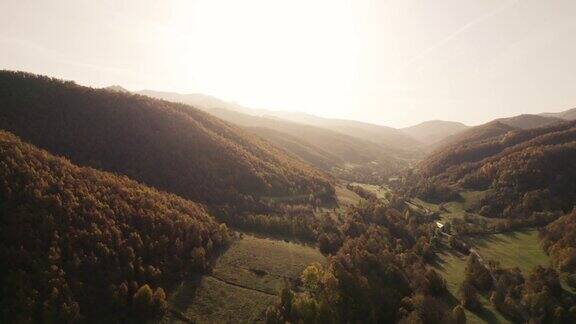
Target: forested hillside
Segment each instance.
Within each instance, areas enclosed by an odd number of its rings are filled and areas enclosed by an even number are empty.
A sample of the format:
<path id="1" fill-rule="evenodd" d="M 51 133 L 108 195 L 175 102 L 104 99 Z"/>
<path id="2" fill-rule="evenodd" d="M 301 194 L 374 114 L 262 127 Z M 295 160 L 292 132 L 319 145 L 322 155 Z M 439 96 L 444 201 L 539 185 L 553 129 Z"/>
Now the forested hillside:
<path id="1" fill-rule="evenodd" d="M 229 205 L 245 210 L 256 210 L 262 208 L 257 199 L 263 196 L 313 195 L 330 201 L 334 190 L 326 175 L 244 130 L 187 105 L 172 103 L 143 96 L 79 86 L 73 83 L 25 73 L 1 71 L 0 79 L 0 128 L 13 132 L 24 140 L 58 155 L 63 155 L 75 163 L 123 174 L 157 188 L 175 193 L 184 197 L 212 205 Z"/>
<path id="2" fill-rule="evenodd" d="M 142 322 L 166 311 L 165 289 L 187 274 L 202 272 L 208 269 L 208 259 L 227 243 L 229 234 L 225 226 L 219 224 L 199 205 L 170 194 L 160 192 L 123 177 L 85 167 L 81 168 L 21 141 L 10 133 L 0 131 L 0 265 L 0 310 L 0 322 L 6 323 L 115 322 Z"/>
<path id="3" fill-rule="evenodd" d="M 424 196 L 428 189 L 442 187 L 447 191 L 459 188 L 479 190 L 491 189 L 480 205 L 479 210 L 481 214 L 491 217 L 503 217 L 513 219 L 525 219 L 536 216 L 539 212 L 566 212 L 572 209 L 576 200 L 576 126 L 576 122 L 567 122 L 543 128 L 511 131 L 499 136 L 448 147 L 435 153 L 420 165 L 420 174 L 423 178 L 415 187 L 415 191 Z"/>
<path id="4" fill-rule="evenodd" d="M 467 145 L 468 143 L 482 140 L 501 135 L 515 129 L 514 128 L 498 121 L 493 121 L 488 123 L 467 129 L 449 136 L 434 144 L 434 148 L 441 150 L 450 146 L 458 146 Z M 428 160 L 427 156 L 426 160 Z"/>
<path id="5" fill-rule="evenodd" d="M 247 127 L 256 134 L 320 169 L 330 172 L 336 176 L 347 180 L 373 183 L 381 183 L 391 175 L 403 169 L 408 164 L 397 157 L 398 152 L 372 142 L 364 140 L 324 128 L 287 121 L 276 118 L 254 116 L 226 109 L 212 109 L 208 111 L 217 117 L 241 126 Z"/>
<path id="6" fill-rule="evenodd" d="M 568 282 L 572 287 L 576 288 L 576 209 L 561 217 L 544 228 L 541 233 L 544 248 L 551 256 L 554 264 L 559 270 L 570 273 L 568 278 Z"/>

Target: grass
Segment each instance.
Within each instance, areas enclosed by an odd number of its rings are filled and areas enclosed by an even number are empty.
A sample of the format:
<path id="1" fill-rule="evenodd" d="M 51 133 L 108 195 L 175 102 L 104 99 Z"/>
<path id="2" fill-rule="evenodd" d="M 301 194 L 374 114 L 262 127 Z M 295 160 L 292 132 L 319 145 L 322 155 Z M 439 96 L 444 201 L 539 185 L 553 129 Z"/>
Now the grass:
<path id="1" fill-rule="evenodd" d="M 336 185 L 335 188 L 336 197 L 340 206 L 346 206 L 355 205 L 361 201 L 362 199 L 359 195 L 352 191 L 341 185 Z"/>
<path id="2" fill-rule="evenodd" d="M 519 267 L 525 277 L 530 274 L 533 268 L 538 265 L 548 266 L 550 261 L 548 257 L 541 248 L 537 230 L 531 229 L 507 233 L 483 235 L 469 238 L 470 242 L 483 258 L 498 261 L 503 268 Z M 461 283 L 465 278 L 465 270 L 467 257 L 450 249 L 446 248 L 442 252 L 438 254 L 439 260 L 434 264 L 433 268 L 442 275 L 446 281 L 448 290 L 454 297 L 458 295 L 458 291 Z M 468 323 L 506 323 L 510 322 L 494 309 L 487 300 L 487 296 L 481 296 L 480 299 L 483 305 L 483 310 L 478 313 L 473 313 L 466 311 Z"/>
<path id="3" fill-rule="evenodd" d="M 477 207 L 488 192 L 488 190 L 483 191 L 463 191 L 459 193 L 462 198 L 462 201 L 452 201 L 440 204 L 436 204 L 417 198 L 413 199 L 412 203 L 423 207 L 429 210 L 440 214 L 440 222 L 444 223 L 455 218 L 463 218 L 467 211 L 474 209 Z M 488 221 L 492 221 L 491 219 L 474 213 L 468 213 L 478 217 L 482 218 Z"/>
<path id="4" fill-rule="evenodd" d="M 307 265 L 316 262 L 325 263 L 325 257 L 315 248 L 299 244 L 266 238 L 259 238 L 252 236 L 244 235 L 243 239 L 234 244 L 217 262 L 213 270 L 213 275 L 227 281 L 272 293 L 277 293 L 282 289 L 285 279 L 297 278 Z"/>
<path id="5" fill-rule="evenodd" d="M 204 277 L 189 280 L 182 283 L 180 287 L 170 297 L 169 301 L 172 307 L 180 311 L 183 315 L 197 323 L 251 323 L 264 321 L 266 308 L 276 302 L 277 297 L 269 295 L 256 291 L 239 287 L 233 286 L 209 276 L 202 276 Z M 160 323 L 170 323 L 179 322 L 173 315 L 169 314 Z"/>
<path id="6" fill-rule="evenodd" d="M 386 200 L 391 190 L 387 188 L 382 186 L 369 184 L 359 183 L 351 183 L 352 186 L 357 186 L 362 188 L 374 194 L 377 198 Z"/>
<path id="7" fill-rule="evenodd" d="M 545 253 L 541 247 L 538 235 L 538 231 L 534 229 L 526 230 L 505 233 L 485 235 L 470 238 L 471 242 L 481 255 L 486 258 L 498 261 L 503 268 L 519 267 L 526 278 L 537 265 L 550 266 L 550 258 Z"/>
<path id="8" fill-rule="evenodd" d="M 441 253 L 437 253 L 439 258 L 433 266 L 436 271 L 443 276 L 447 283 L 447 287 L 451 295 L 447 300 L 450 305 L 454 306 L 458 303 L 457 298 L 460 285 L 465 278 L 465 269 L 467 260 L 467 256 L 461 254 L 449 249 L 444 249 Z M 504 317 L 491 306 L 486 296 L 478 296 L 483 306 L 482 310 L 476 313 L 471 312 L 465 308 L 467 323 L 510 323 Z"/>
<path id="9" fill-rule="evenodd" d="M 283 286 L 286 279 L 297 278 L 308 264 L 315 262 L 326 263 L 326 259 L 315 247 L 266 238 L 262 238 L 243 234 L 243 238 L 233 244 L 217 261 L 210 275 L 187 279 L 169 296 L 168 300 L 171 307 L 198 323 L 250 323 L 263 321 L 266 308 L 278 300 L 277 296 Z M 167 323 L 176 321 L 172 315 L 168 315 L 162 322 Z"/>

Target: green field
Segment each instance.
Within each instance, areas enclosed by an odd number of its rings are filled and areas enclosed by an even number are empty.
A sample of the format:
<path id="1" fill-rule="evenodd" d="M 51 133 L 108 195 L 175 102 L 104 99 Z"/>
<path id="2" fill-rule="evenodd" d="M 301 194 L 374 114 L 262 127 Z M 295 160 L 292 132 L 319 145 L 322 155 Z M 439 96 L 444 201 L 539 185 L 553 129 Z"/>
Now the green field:
<path id="1" fill-rule="evenodd" d="M 337 185 L 336 187 L 335 185 L 335 190 L 336 196 L 339 206 L 343 207 L 346 206 L 355 205 L 361 201 L 362 199 L 359 195 L 352 191 L 346 188 L 345 185 Z"/>
<path id="2" fill-rule="evenodd" d="M 277 293 L 282 289 L 285 279 L 297 278 L 307 265 L 316 262 L 325 263 L 326 259 L 317 249 L 300 244 L 265 238 L 259 238 L 245 234 L 243 239 L 233 245 L 224 255 L 220 257 L 213 270 L 213 275 L 226 281 L 271 293 Z"/>
<path id="3" fill-rule="evenodd" d="M 456 305 L 458 296 L 458 291 L 461 283 L 465 278 L 465 269 L 467 260 L 467 256 L 457 253 L 450 249 L 447 249 L 438 254 L 439 259 L 437 263 L 434 264 L 433 268 L 444 277 L 447 283 L 447 287 L 452 296 L 448 301 L 449 304 Z M 485 296 L 481 296 L 479 298 L 483 305 L 482 311 L 476 314 L 466 310 L 467 323 L 510 323 L 506 319 L 491 306 Z"/>
<path id="4" fill-rule="evenodd" d="M 487 190 L 485 191 L 463 191 L 459 193 L 463 200 L 459 201 L 452 201 L 439 204 L 428 202 L 418 198 L 413 199 L 412 203 L 418 206 L 420 206 L 434 212 L 438 212 L 440 216 L 440 222 L 444 223 L 455 218 L 463 218 L 467 211 L 467 210 L 471 210 L 477 207 L 488 192 Z M 494 220 L 474 213 L 468 213 L 480 218 L 482 218 L 488 221 L 492 221 Z"/>
<path id="5" fill-rule="evenodd" d="M 357 183 L 353 182 L 355 183 L 350 183 L 350 185 L 360 187 L 368 191 L 376 196 L 377 198 L 382 199 L 387 199 L 388 196 L 391 190 L 387 188 L 382 186 L 369 184 L 359 183 Z"/>
<path id="6" fill-rule="evenodd" d="M 532 229 L 530 230 L 517 231 L 509 233 L 482 235 L 474 237 L 468 237 L 470 242 L 483 258 L 498 261 L 503 268 L 519 267 L 525 277 L 527 277 L 535 266 L 540 265 L 549 265 L 550 260 L 541 248 L 537 230 Z M 453 296 L 458 296 L 458 290 L 465 276 L 466 256 L 455 252 L 451 249 L 447 249 L 438 254 L 439 260 L 433 267 L 446 279 L 448 288 Z M 481 300 L 484 306 L 484 310 L 479 314 L 474 314 L 467 311 L 468 323 L 507 323 L 508 321 L 492 308 L 488 302 L 486 296 L 482 296 Z"/>
<path id="7" fill-rule="evenodd" d="M 285 280 L 298 277 L 307 265 L 314 262 L 325 263 L 326 259 L 316 248 L 299 244 L 266 238 L 261 238 L 245 234 L 243 238 L 234 243 L 217 261 L 211 274 L 198 278 L 192 278 L 183 282 L 168 298 L 171 307 L 188 318 L 199 323 L 236 323 L 259 322 L 263 320 L 266 308 L 277 300 L 277 295 L 282 288 Z M 164 323 L 179 322 L 173 315 L 168 315 L 161 321 Z"/>
<path id="8" fill-rule="evenodd" d="M 169 298 L 170 306 L 180 312 L 187 318 L 192 321 L 199 323 L 245 323 L 262 322 L 264 319 L 266 308 L 277 301 L 277 297 L 249 289 L 235 286 L 228 284 L 210 276 L 204 276 L 202 277 L 188 280 L 182 283 Z M 162 319 L 159 323 L 186 323 L 170 313 Z"/>
<path id="9" fill-rule="evenodd" d="M 507 233 L 484 235 L 476 237 L 472 237 L 470 240 L 478 252 L 485 258 L 497 261 L 504 268 L 519 267 L 526 278 L 537 265 L 550 266 L 550 260 L 541 247 L 537 229 L 530 230 L 518 231 Z"/>

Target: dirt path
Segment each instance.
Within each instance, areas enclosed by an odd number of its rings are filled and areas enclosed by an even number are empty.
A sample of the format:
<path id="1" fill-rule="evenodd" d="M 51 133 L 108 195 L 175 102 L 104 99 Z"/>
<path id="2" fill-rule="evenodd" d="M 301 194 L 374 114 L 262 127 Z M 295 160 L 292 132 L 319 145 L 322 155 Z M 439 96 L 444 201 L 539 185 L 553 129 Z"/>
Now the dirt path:
<path id="1" fill-rule="evenodd" d="M 210 277 L 226 284 L 237 287 L 262 293 L 271 296 L 277 296 L 277 294 L 274 294 L 267 291 L 255 288 L 248 287 L 237 283 L 233 282 L 217 277 L 213 275 L 207 275 Z"/>

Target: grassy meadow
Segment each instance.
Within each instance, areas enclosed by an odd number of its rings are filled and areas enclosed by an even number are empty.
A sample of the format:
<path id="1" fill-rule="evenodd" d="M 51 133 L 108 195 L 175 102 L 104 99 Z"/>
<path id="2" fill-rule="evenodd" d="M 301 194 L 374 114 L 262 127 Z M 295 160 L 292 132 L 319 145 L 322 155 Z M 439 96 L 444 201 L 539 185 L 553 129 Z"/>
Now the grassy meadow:
<path id="1" fill-rule="evenodd" d="M 284 284 L 284 280 L 290 280 L 298 277 L 307 265 L 316 262 L 324 264 L 327 260 L 316 248 L 295 243 L 249 235 L 244 235 L 241 239 L 235 242 L 217 261 L 211 274 L 186 280 L 169 296 L 169 303 L 172 308 L 189 319 L 199 323 L 250 323 L 263 321 L 266 308 L 278 300 L 277 296 Z M 162 319 L 163 323 L 179 322 L 178 318 L 171 314 Z"/>
<path id="2" fill-rule="evenodd" d="M 530 229 L 505 233 L 483 235 L 469 238 L 471 242 L 478 252 L 484 257 L 499 262 L 502 267 L 506 268 L 519 267 L 525 277 L 529 275 L 536 265 L 550 266 L 550 258 L 545 253 L 540 244 L 540 240 L 538 236 L 538 231 L 534 229 Z"/>

